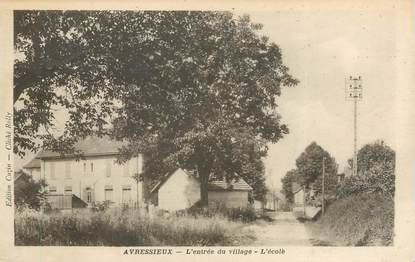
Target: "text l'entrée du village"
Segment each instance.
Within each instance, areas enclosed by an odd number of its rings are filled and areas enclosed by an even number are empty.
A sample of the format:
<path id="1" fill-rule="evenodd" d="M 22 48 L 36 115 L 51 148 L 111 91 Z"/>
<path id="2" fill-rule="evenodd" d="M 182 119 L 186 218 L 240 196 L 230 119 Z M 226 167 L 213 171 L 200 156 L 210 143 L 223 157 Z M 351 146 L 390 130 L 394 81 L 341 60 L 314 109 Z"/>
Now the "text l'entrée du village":
<path id="1" fill-rule="evenodd" d="M 129 248 L 124 250 L 123 254 L 126 255 L 171 255 L 175 254 L 192 255 L 285 255 L 287 251 L 283 248 L 269 248 L 247 249 L 240 248 L 224 249 L 199 248 L 188 248 L 184 250 L 178 250 L 162 248 L 147 248 L 141 249 L 133 248 Z"/>

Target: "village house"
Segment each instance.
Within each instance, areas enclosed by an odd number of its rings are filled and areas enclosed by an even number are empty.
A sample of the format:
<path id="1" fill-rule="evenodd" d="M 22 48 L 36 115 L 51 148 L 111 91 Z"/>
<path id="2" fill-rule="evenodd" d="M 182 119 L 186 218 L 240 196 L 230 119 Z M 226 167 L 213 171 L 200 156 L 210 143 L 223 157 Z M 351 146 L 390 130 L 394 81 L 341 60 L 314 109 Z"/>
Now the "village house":
<path id="1" fill-rule="evenodd" d="M 172 211 L 189 208 L 200 200 L 200 184 L 196 176 L 189 171 L 180 168 L 164 176 L 151 190 L 150 195 L 151 201 L 146 201 L 144 194 L 144 182 L 135 180 L 134 176 L 142 173 L 144 163 L 142 154 L 132 158 L 125 163 L 121 164 L 116 161 L 122 143 L 108 138 L 89 137 L 75 144 L 75 149 L 82 152 L 82 158 L 76 158 L 72 155 L 61 156 L 58 152 L 46 151 L 41 151 L 34 159 L 23 167 L 35 180 L 44 179 L 47 185 L 48 200 L 53 208 L 66 209 L 89 206 L 106 201 L 114 206 L 118 205 L 143 207 L 146 202 L 150 202 L 159 208 Z M 223 205 L 227 207 L 247 207 L 249 203 L 249 195 L 252 189 L 241 177 L 228 182 L 224 181 L 210 181 L 208 190 L 209 205 Z"/>
<path id="2" fill-rule="evenodd" d="M 141 154 L 132 158 L 125 163 L 121 164 L 117 163 L 118 148 L 122 146 L 121 142 L 111 140 L 107 138 L 89 137 L 75 144 L 75 149 L 82 151 L 82 156 L 79 160 L 72 155 L 62 156 L 58 152 L 46 151 L 41 151 L 34 159 L 23 167 L 32 175 L 34 179 L 44 179 L 47 185 L 48 198 L 54 208 L 73 208 L 72 200 L 74 196 L 78 198 L 90 206 L 98 202 L 108 201 L 108 203 L 119 204 L 130 206 L 139 205 L 143 205 L 142 182 L 134 180 L 134 175 L 142 173 L 143 167 L 143 157 Z"/>
<path id="3" fill-rule="evenodd" d="M 200 200 L 200 183 L 195 172 L 178 168 L 178 169 L 165 175 L 163 179 L 157 184 L 153 188 L 150 193 L 155 204 L 161 209 L 172 211 L 180 210 L 192 207 L 194 205 Z M 210 181 L 208 185 L 208 198 L 209 206 L 222 205 L 229 208 L 246 208 L 249 204 L 249 194 L 252 190 L 252 187 L 247 184 L 241 177 L 237 177 L 237 178 L 227 182 L 226 180 L 218 180 Z"/>
<path id="4" fill-rule="evenodd" d="M 303 207 L 305 204 L 305 191 L 304 187 L 296 183 L 293 183 L 292 186 L 292 191 L 294 195 L 294 206 L 297 207 Z"/>
<path id="5" fill-rule="evenodd" d="M 276 211 L 281 210 L 282 206 L 284 203 L 283 199 L 284 197 L 283 195 L 277 192 L 267 192 L 265 196 L 263 207 L 263 208 L 267 210 Z"/>

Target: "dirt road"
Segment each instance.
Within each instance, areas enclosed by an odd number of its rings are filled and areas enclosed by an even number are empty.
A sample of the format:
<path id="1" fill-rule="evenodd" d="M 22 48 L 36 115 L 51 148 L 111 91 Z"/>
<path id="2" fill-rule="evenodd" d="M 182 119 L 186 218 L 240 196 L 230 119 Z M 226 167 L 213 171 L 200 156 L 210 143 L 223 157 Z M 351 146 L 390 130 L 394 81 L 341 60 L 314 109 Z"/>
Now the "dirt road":
<path id="1" fill-rule="evenodd" d="M 253 225 L 250 225 L 247 229 L 254 231 L 257 239 L 252 245 L 256 246 L 310 246 L 312 245 L 309 240 L 309 237 L 303 224 L 297 221 L 291 212 L 271 212 L 266 214 L 274 220 L 270 222 L 260 221 Z"/>

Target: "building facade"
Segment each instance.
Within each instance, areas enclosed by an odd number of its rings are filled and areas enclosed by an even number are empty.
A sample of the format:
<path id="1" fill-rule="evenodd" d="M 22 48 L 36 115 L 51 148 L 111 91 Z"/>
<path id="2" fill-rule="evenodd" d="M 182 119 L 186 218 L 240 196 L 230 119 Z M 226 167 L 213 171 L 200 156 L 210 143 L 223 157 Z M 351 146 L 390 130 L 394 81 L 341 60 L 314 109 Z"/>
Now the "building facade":
<path id="1" fill-rule="evenodd" d="M 200 199 L 200 183 L 196 174 L 195 173 L 180 168 L 166 175 L 151 191 L 153 202 L 160 209 L 172 211 L 187 209 L 195 205 Z M 227 182 L 222 180 L 210 181 L 208 185 L 208 200 L 209 206 L 224 206 L 228 208 L 245 208 L 249 206 L 249 194 L 253 189 L 241 178 L 238 179 Z"/>
<path id="2" fill-rule="evenodd" d="M 101 202 L 107 201 L 113 205 L 120 204 L 130 206 L 143 205 L 143 187 L 142 182 L 138 181 L 134 178 L 137 174 L 141 174 L 143 169 L 143 157 L 141 153 L 124 163 L 117 163 L 118 149 L 122 144 L 120 142 L 112 141 L 106 138 L 88 138 L 76 144 L 75 148 L 82 151 L 82 158 L 71 156 L 62 156 L 55 152 L 47 151 L 40 152 L 36 157 L 40 162 L 40 170 L 39 179 L 44 179 L 47 185 L 46 189 L 49 195 L 60 196 L 73 195 L 84 201 L 89 206 Z"/>

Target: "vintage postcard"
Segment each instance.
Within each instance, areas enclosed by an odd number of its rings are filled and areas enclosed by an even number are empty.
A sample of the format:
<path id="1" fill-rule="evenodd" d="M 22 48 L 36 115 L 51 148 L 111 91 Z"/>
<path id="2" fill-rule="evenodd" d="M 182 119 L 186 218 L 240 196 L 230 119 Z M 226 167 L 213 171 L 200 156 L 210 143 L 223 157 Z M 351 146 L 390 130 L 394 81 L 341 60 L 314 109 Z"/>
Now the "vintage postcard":
<path id="1" fill-rule="evenodd" d="M 0 261 L 85 261 L 188 260 L 345 261 L 415 261 L 415 202 L 414 191 L 415 165 L 414 12 L 413 1 L 294 1 L 208 1 L 204 3 L 189 1 L 73 1 L 59 4 L 51 1 L 0 2 L 1 155 L 1 220 Z"/>

